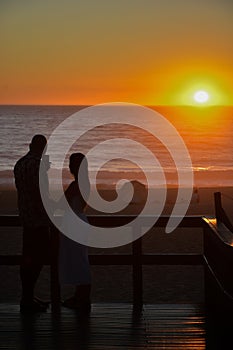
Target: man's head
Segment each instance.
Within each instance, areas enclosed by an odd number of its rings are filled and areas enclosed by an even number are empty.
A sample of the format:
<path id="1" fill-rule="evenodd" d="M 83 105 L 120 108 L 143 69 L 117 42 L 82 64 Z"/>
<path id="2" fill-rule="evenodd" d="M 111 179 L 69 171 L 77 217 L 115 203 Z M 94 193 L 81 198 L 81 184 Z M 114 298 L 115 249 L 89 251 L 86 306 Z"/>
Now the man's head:
<path id="1" fill-rule="evenodd" d="M 42 156 L 43 151 L 44 151 L 47 144 L 47 141 L 44 135 L 37 134 L 35 135 L 34 135 L 31 142 L 29 148 L 30 146 L 30 151 L 34 153 L 36 155 L 40 157 Z"/>

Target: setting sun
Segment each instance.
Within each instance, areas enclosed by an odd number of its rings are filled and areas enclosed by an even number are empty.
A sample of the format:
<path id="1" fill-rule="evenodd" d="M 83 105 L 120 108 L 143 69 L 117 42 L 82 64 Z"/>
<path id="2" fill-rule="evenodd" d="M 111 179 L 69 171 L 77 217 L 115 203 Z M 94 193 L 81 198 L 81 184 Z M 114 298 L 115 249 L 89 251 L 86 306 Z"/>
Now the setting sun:
<path id="1" fill-rule="evenodd" d="M 195 101 L 198 103 L 202 104 L 208 101 L 209 99 L 209 94 L 205 91 L 200 91 L 202 90 L 195 92 L 194 96 L 193 96 Z"/>

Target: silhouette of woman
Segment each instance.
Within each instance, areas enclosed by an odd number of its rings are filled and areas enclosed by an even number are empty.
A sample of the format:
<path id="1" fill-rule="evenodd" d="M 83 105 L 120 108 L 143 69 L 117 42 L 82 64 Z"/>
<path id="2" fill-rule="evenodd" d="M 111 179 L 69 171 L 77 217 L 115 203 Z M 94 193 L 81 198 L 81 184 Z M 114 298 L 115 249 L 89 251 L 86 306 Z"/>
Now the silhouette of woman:
<path id="1" fill-rule="evenodd" d="M 89 310 L 91 305 L 90 301 L 91 279 L 90 268 L 88 258 L 88 247 L 74 241 L 62 234 L 61 235 L 60 241 L 59 268 L 60 282 L 63 284 L 74 285 L 76 288 L 73 296 L 67 299 L 63 302 L 63 306 L 70 308 L 84 308 Z M 67 189 L 64 194 L 71 208 L 82 220 L 87 221 L 85 210 L 87 205 L 80 191 L 80 185 L 78 179 L 81 176 L 85 184 L 85 191 L 89 193 L 85 194 L 89 196 L 90 188 L 90 184 L 88 174 L 88 165 L 86 157 L 81 153 L 73 153 L 70 157 L 69 163 L 70 173 L 74 176 L 74 180 Z M 69 214 L 65 212 L 63 218 L 64 221 L 69 220 Z M 80 170 L 82 174 L 78 174 Z M 64 197 L 60 200 L 60 201 L 64 200 Z"/>

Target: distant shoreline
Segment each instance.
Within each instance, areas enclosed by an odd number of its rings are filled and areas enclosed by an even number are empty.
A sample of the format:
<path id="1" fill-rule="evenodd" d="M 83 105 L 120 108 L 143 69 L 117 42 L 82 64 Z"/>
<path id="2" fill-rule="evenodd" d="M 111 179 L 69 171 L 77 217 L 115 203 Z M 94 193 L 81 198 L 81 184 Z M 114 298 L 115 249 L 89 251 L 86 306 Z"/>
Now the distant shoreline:
<path id="1" fill-rule="evenodd" d="M 220 187 L 229 187 L 233 186 L 233 170 L 207 170 L 193 171 L 194 180 L 193 183 L 193 187 L 203 188 Z M 145 184 L 145 178 L 142 173 L 134 171 L 107 171 L 103 170 L 105 171 L 100 171 L 99 176 L 97 179 L 97 187 L 101 189 L 113 189 L 115 186 L 117 181 L 121 179 L 136 180 L 140 182 Z M 0 191 L 4 191 L 5 189 L 10 190 L 15 188 L 14 182 L 14 178 L 13 169 L 9 169 L 0 171 Z M 173 172 L 166 172 L 165 170 L 166 183 L 156 183 L 156 172 L 154 172 L 155 176 L 155 179 L 151 187 L 152 188 L 157 188 L 165 186 L 169 188 L 174 188 L 178 186 L 177 173 Z M 56 188 L 56 184 L 58 183 L 57 169 L 50 169 L 50 184 L 52 188 Z M 63 174 L 63 183 L 65 187 L 72 181 L 72 177 L 69 172 L 68 169 L 64 169 Z M 180 187 L 189 187 L 184 182 Z M 91 181 L 91 185 L 93 186 L 96 184 Z"/>

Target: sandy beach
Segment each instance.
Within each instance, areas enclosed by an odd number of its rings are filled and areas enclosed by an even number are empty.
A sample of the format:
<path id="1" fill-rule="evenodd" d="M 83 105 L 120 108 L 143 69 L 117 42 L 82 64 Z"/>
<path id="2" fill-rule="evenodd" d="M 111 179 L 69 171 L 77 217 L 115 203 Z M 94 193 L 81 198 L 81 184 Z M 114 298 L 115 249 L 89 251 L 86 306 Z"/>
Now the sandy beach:
<path id="1" fill-rule="evenodd" d="M 172 302 L 203 302 L 204 294 L 204 279 L 203 268 L 198 266 L 148 266 L 143 268 L 144 274 L 144 301 L 149 303 Z M 127 302 L 132 301 L 132 275 L 130 267 L 122 266 L 121 267 L 113 266 L 104 267 L 98 266 L 92 266 L 92 275 L 93 281 L 92 298 L 94 302 L 115 301 Z M 203 243 L 202 230 L 195 228 L 179 228 L 170 234 L 165 234 L 163 227 L 150 230 L 144 237 L 143 242 L 143 248 L 144 252 L 151 253 L 168 252 L 172 253 L 181 252 L 192 252 L 200 253 L 203 249 Z M 233 191 L 233 187 L 218 187 L 216 188 L 198 188 L 196 193 L 193 197 L 186 215 L 214 216 L 214 192 L 221 192 L 223 195 L 222 200 L 224 209 L 233 221 L 232 205 Z M 20 297 L 19 267 L 0 266 L 0 274 L 4 287 L 0 291 L 0 302 L 7 301 L 17 301 Z M 6 228 L 2 227 L 0 237 L 0 254 L 19 254 L 21 250 L 21 228 Z M 17 214 L 17 196 L 14 190 L 6 188 L 0 192 L 0 214 Z M 49 268 L 45 267 L 42 272 L 40 279 L 37 286 L 37 294 L 45 298 L 49 298 Z M 166 204 L 163 211 L 163 215 L 169 215 L 171 212 L 176 200 L 177 188 L 169 188 L 168 191 Z M 130 252 L 131 247 L 129 245 L 113 249 L 99 249 L 89 248 L 90 253 L 101 254 L 119 253 Z M 125 214 L 136 214 L 140 212 L 141 206 L 140 201 L 136 201 L 128 206 L 123 212 Z M 110 190 L 104 189 L 101 194 L 105 199 L 110 200 L 114 195 L 114 191 Z M 61 290 L 64 297 L 72 292 L 70 287 L 66 287 Z M 97 213 L 89 209 L 88 214 Z M 155 205 L 159 198 L 155 198 Z M 158 189 L 155 193 L 159 193 Z"/>
<path id="2" fill-rule="evenodd" d="M 223 206 L 229 216 L 229 217 L 233 217 L 232 209 L 233 193 L 233 187 L 196 187 L 196 193 L 194 193 L 187 212 L 187 215 L 194 215 L 211 216 L 215 215 L 214 202 L 214 192 L 220 192 L 223 194 L 222 199 Z M 17 214 L 17 194 L 15 190 L 10 187 L 2 187 L 0 190 L 0 214 Z M 177 191 L 177 187 L 170 187 L 167 191 L 167 196 L 165 205 L 162 215 L 169 215 L 173 208 L 176 201 Z M 137 214 L 143 206 L 143 202 L 145 195 L 139 193 L 135 201 L 131 202 L 130 205 L 125 208 L 123 212 L 126 214 Z M 100 190 L 100 195 L 106 200 L 110 201 L 116 198 L 116 193 L 114 190 L 105 188 Z M 151 203 L 155 205 L 154 206 L 158 205 L 160 198 L 159 198 L 161 189 L 153 189 L 154 193 L 154 201 Z M 96 211 L 89 208 L 87 214 L 96 214 Z"/>

